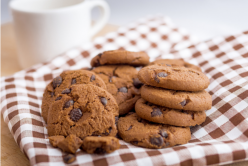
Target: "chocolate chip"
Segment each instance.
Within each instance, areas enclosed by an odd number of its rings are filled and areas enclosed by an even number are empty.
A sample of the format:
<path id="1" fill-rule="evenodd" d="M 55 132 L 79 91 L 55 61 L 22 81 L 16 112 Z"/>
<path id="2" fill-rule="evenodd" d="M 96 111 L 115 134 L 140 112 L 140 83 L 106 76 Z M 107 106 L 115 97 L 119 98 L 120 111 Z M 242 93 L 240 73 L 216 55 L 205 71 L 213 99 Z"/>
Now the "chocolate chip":
<path id="1" fill-rule="evenodd" d="M 146 105 L 150 106 L 154 105 L 152 103 L 148 102 L 146 102 Z"/>
<path id="2" fill-rule="evenodd" d="M 95 132 L 93 132 L 91 136 L 99 136 L 101 135 Z"/>
<path id="3" fill-rule="evenodd" d="M 127 130 L 127 131 L 131 130 L 133 126 L 131 125 Z"/>
<path id="4" fill-rule="evenodd" d="M 137 117 L 138 122 L 142 123 L 146 123 L 146 120 L 143 119 L 139 117 Z"/>
<path id="5" fill-rule="evenodd" d="M 90 83 L 91 82 L 95 80 L 95 75 L 92 75 L 90 79 Z"/>
<path id="6" fill-rule="evenodd" d="M 115 117 L 115 125 L 119 124 L 118 123 L 119 117 Z"/>
<path id="7" fill-rule="evenodd" d="M 101 64 L 98 58 L 97 61 L 94 65 L 95 65 L 95 67 L 101 66 Z"/>
<path id="8" fill-rule="evenodd" d="M 134 78 L 136 79 L 133 79 L 133 84 L 135 88 L 139 89 L 143 84 L 138 78 Z"/>
<path id="9" fill-rule="evenodd" d="M 194 113 L 192 113 L 191 116 L 194 121 Z"/>
<path id="10" fill-rule="evenodd" d="M 174 90 L 171 91 L 172 95 L 175 95 L 178 91 L 177 90 L 173 91 Z"/>
<path id="11" fill-rule="evenodd" d="M 160 135 L 159 137 L 155 136 L 156 137 L 151 137 L 150 139 L 150 143 L 157 146 L 162 146 L 164 141 L 163 140 L 163 139 Z"/>
<path id="12" fill-rule="evenodd" d="M 154 79 L 158 84 L 160 81 L 160 80 L 157 76 L 156 74 Z"/>
<path id="13" fill-rule="evenodd" d="M 62 77 L 61 76 L 57 76 L 57 77 L 53 79 L 53 87 L 54 89 L 59 86 L 60 86 L 60 85 L 62 82 Z"/>
<path id="14" fill-rule="evenodd" d="M 107 105 L 107 99 L 103 97 L 100 98 L 102 99 L 100 99 L 102 104 L 105 106 Z"/>
<path id="15" fill-rule="evenodd" d="M 186 114 L 187 114 L 189 113 L 183 110 L 179 111 Z"/>
<path id="16" fill-rule="evenodd" d="M 70 100 L 66 102 L 64 106 L 64 108 L 68 108 L 75 103 L 74 102 L 73 100 Z"/>
<path id="17" fill-rule="evenodd" d="M 103 154 L 107 152 L 102 148 L 96 148 L 94 152 L 94 153 L 99 154 Z"/>
<path id="18" fill-rule="evenodd" d="M 151 112 L 151 117 L 158 116 L 162 115 L 162 113 L 160 109 L 156 107 L 152 109 L 154 110 Z"/>
<path id="19" fill-rule="evenodd" d="M 55 101 L 59 100 L 63 97 L 61 96 L 60 96 L 56 98 Z"/>
<path id="20" fill-rule="evenodd" d="M 122 87 L 117 90 L 120 92 L 127 93 L 128 91 L 129 90 L 125 87 Z"/>
<path id="21" fill-rule="evenodd" d="M 70 118 L 75 122 L 77 122 L 82 116 L 83 115 L 81 110 L 78 108 L 74 108 L 76 109 L 72 109 L 70 113 Z"/>
<path id="22" fill-rule="evenodd" d="M 182 107 L 186 106 L 187 102 L 188 104 L 187 100 L 185 100 L 180 103 Z"/>
<path id="23" fill-rule="evenodd" d="M 167 138 L 168 137 L 168 133 L 164 130 L 160 130 L 159 133 L 162 137 Z"/>
<path id="24" fill-rule="evenodd" d="M 112 130 L 112 127 L 111 126 L 108 130 L 110 131 L 108 132 L 102 133 L 107 136 L 111 133 Z"/>
<path id="25" fill-rule="evenodd" d="M 115 78 L 116 78 L 116 76 L 112 76 L 109 78 L 109 82 L 112 82 L 112 79 Z"/>
<path id="26" fill-rule="evenodd" d="M 72 91 L 71 90 L 67 88 L 68 89 L 63 90 L 62 93 L 63 94 L 68 94 Z"/>
<path id="27" fill-rule="evenodd" d="M 72 154 L 68 154 L 63 157 L 63 161 L 67 164 L 69 164 L 75 161 L 76 159 L 75 155 Z"/>
<path id="28" fill-rule="evenodd" d="M 133 144 L 137 145 L 139 141 L 135 140 L 130 141 L 131 144 Z"/>
<path id="29" fill-rule="evenodd" d="M 168 74 L 164 72 L 161 72 L 156 75 L 159 77 L 167 77 L 168 75 Z"/>
<path id="30" fill-rule="evenodd" d="M 99 53 L 97 56 L 101 57 L 102 55 L 102 53 Z"/>
<path id="31" fill-rule="evenodd" d="M 76 79 L 74 77 L 71 82 L 71 86 L 72 85 L 76 83 Z"/>
<path id="32" fill-rule="evenodd" d="M 172 66 L 168 64 L 167 64 L 166 65 L 170 67 Z"/>
<path id="33" fill-rule="evenodd" d="M 52 92 L 50 94 L 52 98 L 54 96 L 54 92 Z"/>
<path id="34" fill-rule="evenodd" d="M 134 114 L 134 112 L 130 112 L 125 116 L 128 116 L 132 114 Z"/>

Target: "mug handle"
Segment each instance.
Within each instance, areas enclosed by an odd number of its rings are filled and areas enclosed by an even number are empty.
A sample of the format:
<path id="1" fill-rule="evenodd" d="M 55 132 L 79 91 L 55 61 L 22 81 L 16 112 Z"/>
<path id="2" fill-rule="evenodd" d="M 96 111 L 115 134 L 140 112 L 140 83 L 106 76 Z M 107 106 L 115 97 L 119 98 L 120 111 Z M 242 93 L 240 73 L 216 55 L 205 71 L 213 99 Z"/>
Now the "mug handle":
<path id="1" fill-rule="evenodd" d="M 93 36 L 102 29 L 107 22 L 108 19 L 110 14 L 110 10 L 108 4 L 103 0 L 89 0 L 85 2 L 88 2 L 89 8 L 91 10 L 95 7 L 100 7 L 101 11 L 101 17 L 95 24 L 91 29 L 90 34 L 91 38 Z"/>

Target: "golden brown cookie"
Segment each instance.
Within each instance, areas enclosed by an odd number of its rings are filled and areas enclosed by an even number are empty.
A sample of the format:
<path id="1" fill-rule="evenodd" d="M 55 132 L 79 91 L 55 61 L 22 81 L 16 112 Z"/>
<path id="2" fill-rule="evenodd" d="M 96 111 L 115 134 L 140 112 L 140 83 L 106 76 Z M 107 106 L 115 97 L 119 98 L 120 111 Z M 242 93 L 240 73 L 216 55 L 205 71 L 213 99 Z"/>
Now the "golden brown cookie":
<path id="1" fill-rule="evenodd" d="M 91 66 L 94 67 L 105 65 L 116 65 L 120 64 L 123 65 L 140 66 L 144 66 L 148 64 L 149 62 L 149 56 L 144 52 L 132 52 L 124 50 L 114 50 L 112 51 L 104 51 L 104 52 L 97 55 L 91 60 Z"/>
<path id="2" fill-rule="evenodd" d="M 81 148 L 88 153 L 92 154 L 93 153 L 102 154 L 106 153 L 110 153 L 120 148 L 119 140 L 117 138 L 113 137 L 99 137 L 89 136 L 91 137 L 86 137 L 84 140 Z"/>
<path id="3" fill-rule="evenodd" d="M 120 66 L 114 65 L 111 65 L 107 66 L 102 66 L 94 68 L 93 70 L 98 76 L 102 78 L 105 83 L 107 87 L 107 91 L 111 93 L 116 100 L 119 107 L 119 114 L 122 115 L 127 113 L 134 108 L 136 101 L 140 98 L 140 94 L 139 89 L 143 84 L 138 80 L 137 75 L 138 72 L 134 67 L 121 65 Z"/>
<path id="4" fill-rule="evenodd" d="M 157 87 L 161 87 L 163 88 L 176 90 L 193 91 L 200 91 L 206 89 L 210 83 L 210 82 L 207 76 L 201 72 L 195 70 L 190 68 L 180 67 L 175 67 L 156 65 L 152 65 L 143 68 L 139 71 L 138 76 L 139 80 L 145 84 Z"/>
<path id="5" fill-rule="evenodd" d="M 115 136 L 117 133 L 117 129 L 115 123 L 115 118 L 118 117 L 118 106 L 115 100 L 111 94 L 105 90 L 99 87 L 93 85 L 87 84 L 77 84 L 71 86 L 71 91 L 67 94 L 61 94 L 56 98 L 54 103 L 51 106 L 48 115 L 48 123 L 47 128 L 49 136 L 54 136 L 58 135 L 67 136 L 71 134 L 75 135 L 81 139 L 84 139 L 85 137 L 94 135 L 95 136 L 101 135 L 102 136 Z"/>
<path id="6" fill-rule="evenodd" d="M 153 65 L 157 64 L 170 66 L 175 67 L 182 66 L 187 68 L 191 68 L 201 72 L 202 71 L 200 67 L 189 63 L 184 61 L 185 60 L 179 59 L 159 59 L 154 61 L 150 63 L 149 64 L 149 65 Z"/>
<path id="7" fill-rule="evenodd" d="M 44 118 L 45 122 L 47 122 L 47 118 L 48 112 L 50 106 L 57 97 L 61 94 L 66 94 L 70 92 L 70 86 L 74 84 L 91 84 L 106 89 L 106 86 L 102 79 L 99 77 L 93 72 L 85 70 L 72 70 L 70 71 L 66 71 L 62 73 L 58 77 L 54 78 L 52 82 L 48 84 L 44 92 L 42 102 L 42 107 L 41 105 L 42 111 L 42 117 Z"/>
<path id="8" fill-rule="evenodd" d="M 141 147 L 157 149 L 163 148 L 170 147 L 180 144 L 185 144 L 191 139 L 191 135 L 190 128 L 188 127 L 176 127 L 167 125 L 157 124 L 151 123 L 138 117 L 136 113 L 132 113 L 134 114 L 127 115 L 126 117 L 121 117 L 118 122 L 118 133 L 123 140 L 137 146 L 141 146 Z"/>
<path id="9" fill-rule="evenodd" d="M 211 109 L 212 105 L 212 99 L 210 94 L 206 91 L 205 90 L 196 92 L 179 91 L 171 90 L 144 85 L 141 89 L 141 97 L 147 101 L 148 101 L 154 104 L 170 108 L 186 110 L 195 111 L 203 111 Z"/>
<path id="10" fill-rule="evenodd" d="M 184 126 L 182 127 L 188 126 L 192 126 L 199 125 L 204 122 L 206 118 L 206 114 L 205 111 L 193 111 L 179 110 L 156 105 L 149 102 L 141 98 L 136 102 L 135 109 L 137 115 L 143 119 L 153 122 L 157 123 L 166 124 L 177 126 Z"/>

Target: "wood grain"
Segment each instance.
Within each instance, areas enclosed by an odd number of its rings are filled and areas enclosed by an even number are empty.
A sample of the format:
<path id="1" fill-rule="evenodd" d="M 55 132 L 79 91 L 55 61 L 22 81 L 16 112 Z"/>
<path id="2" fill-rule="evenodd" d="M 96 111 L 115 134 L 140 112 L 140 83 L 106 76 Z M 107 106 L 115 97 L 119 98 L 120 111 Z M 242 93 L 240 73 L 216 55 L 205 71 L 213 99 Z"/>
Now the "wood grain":
<path id="1" fill-rule="evenodd" d="M 1 76 L 5 76 L 13 74 L 16 72 L 21 70 L 21 67 L 19 66 L 15 41 L 13 30 L 13 27 L 11 23 L 1 25 Z M 9 130 L 7 125 L 4 121 L 2 115 L 1 116 L 1 164 L 4 166 L 26 166 L 30 165 L 29 161 L 26 157 L 21 151 L 19 147 L 16 143 Z M 109 32 L 116 31 L 118 28 L 118 26 L 108 24 L 96 35 L 93 38 L 104 35 Z M 227 166 L 248 166 L 248 161 L 243 161 L 245 162 L 241 162 L 229 164 L 225 165 Z"/>

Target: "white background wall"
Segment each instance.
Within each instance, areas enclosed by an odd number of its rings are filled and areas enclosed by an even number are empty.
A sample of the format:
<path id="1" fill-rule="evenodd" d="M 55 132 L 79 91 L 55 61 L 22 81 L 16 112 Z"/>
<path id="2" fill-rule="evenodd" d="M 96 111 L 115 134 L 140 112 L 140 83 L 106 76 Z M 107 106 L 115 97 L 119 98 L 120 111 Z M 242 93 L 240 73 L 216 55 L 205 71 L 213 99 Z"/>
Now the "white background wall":
<path id="1" fill-rule="evenodd" d="M 157 14 L 161 14 L 166 15 L 172 18 L 177 25 L 184 27 L 193 34 L 197 36 L 201 39 L 208 39 L 214 36 L 226 34 L 236 33 L 241 31 L 248 30 L 248 0 L 105 0 L 109 3 L 111 10 L 111 16 L 108 23 L 119 25 L 123 25 L 129 22 L 144 16 L 148 15 Z M 8 8 L 8 2 L 11 0 L 1 0 L 1 24 L 12 20 Z M 99 14 L 97 9 L 93 11 L 94 19 Z"/>

